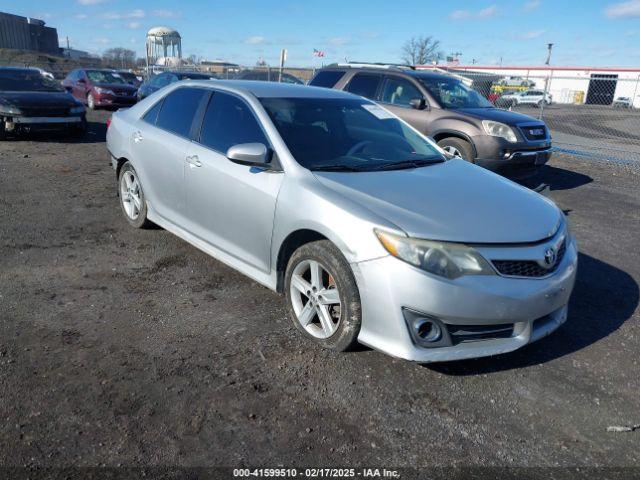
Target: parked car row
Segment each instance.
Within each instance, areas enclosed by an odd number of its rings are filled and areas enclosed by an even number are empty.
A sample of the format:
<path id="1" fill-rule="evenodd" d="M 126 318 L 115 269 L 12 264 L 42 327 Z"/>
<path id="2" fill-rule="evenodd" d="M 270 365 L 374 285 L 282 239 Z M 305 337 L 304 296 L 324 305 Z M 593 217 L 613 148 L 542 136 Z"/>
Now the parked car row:
<path id="1" fill-rule="evenodd" d="M 310 85 L 343 90 L 373 100 L 406 121 L 420 132 L 433 138 L 445 152 L 514 178 L 533 175 L 550 157 L 551 140 L 548 130 L 543 122 L 528 116 L 495 108 L 492 104 L 458 78 L 450 75 L 390 66 L 341 64 L 322 69 L 310 80 Z M 138 80 L 133 73 L 103 69 L 75 69 L 62 82 L 62 87 L 75 99 L 74 105 L 84 104 L 90 109 L 102 107 L 120 108 L 129 107 L 164 87 L 185 79 L 198 80 L 215 79 L 216 75 L 199 72 L 173 71 L 163 72 L 136 86 Z M 500 100 L 523 104 L 543 101 L 544 92 L 532 90 L 516 94 L 503 96 Z M 244 71 L 238 78 L 244 80 L 267 78 L 268 71 Z M 25 74 L 60 90 L 54 81 L 32 70 L 24 70 Z M 294 84 L 299 83 L 295 77 L 285 75 L 269 79 Z M 16 130 L 14 121 L 3 123 L 4 131 Z M 46 120 L 51 126 L 63 123 Z M 83 109 L 81 124 L 86 126 Z M 13 69 L 14 75 L 21 70 Z"/>

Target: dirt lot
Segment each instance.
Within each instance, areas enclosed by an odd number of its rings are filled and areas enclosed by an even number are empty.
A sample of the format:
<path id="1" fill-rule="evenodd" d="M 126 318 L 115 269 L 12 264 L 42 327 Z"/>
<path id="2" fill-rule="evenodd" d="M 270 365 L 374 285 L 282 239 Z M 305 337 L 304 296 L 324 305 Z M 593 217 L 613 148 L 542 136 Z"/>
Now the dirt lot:
<path id="1" fill-rule="evenodd" d="M 640 431 L 609 432 L 607 427 L 640 425 L 640 314 L 638 309 L 640 272 L 640 171 L 630 168 L 557 155 L 545 172 L 551 187 L 548 194 L 567 212 L 581 249 L 578 280 L 567 325 L 550 337 L 514 353 L 488 359 L 424 366 L 396 360 L 368 349 L 343 355 L 325 351 L 303 340 L 286 318 L 282 298 L 244 277 L 163 230 L 140 231 L 128 227 L 119 210 L 104 142 L 106 112 L 92 114 L 91 132 L 82 145 L 48 139 L 2 142 L 0 155 L 0 466 L 126 465 L 225 466 L 323 466 L 346 465 L 379 466 L 488 465 L 547 466 L 628 466 L 640 464 Z"/>

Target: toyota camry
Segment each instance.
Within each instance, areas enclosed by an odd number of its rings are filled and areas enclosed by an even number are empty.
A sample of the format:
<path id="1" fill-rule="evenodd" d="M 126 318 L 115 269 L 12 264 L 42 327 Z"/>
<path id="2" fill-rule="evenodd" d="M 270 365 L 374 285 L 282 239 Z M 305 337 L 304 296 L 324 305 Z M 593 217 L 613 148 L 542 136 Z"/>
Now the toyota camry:
<path id="1" fill-rule="evenodd" d="M 133 107 L 113 114 L 106 140 L 117 179 L 119 199 L 124 218 L 133 227 L 142 228 L 156 224 L 271 289 L 283 293 L 293 323 L 307 338 L 333 350 L 347 350 L 361 343 L 396 357 L 422 362 L 443 361 L 492 355 L 511 351 L 551 333 L 564 322 L 577 268 L 577 247 L 562 211 L 551 201 L 496 174 L 459 159 L 449 159 L 434 142 L 379 105 L 350 93 L 314 87 L 251 81 L 190 81 L 178 82 L 155 93 Z"/>

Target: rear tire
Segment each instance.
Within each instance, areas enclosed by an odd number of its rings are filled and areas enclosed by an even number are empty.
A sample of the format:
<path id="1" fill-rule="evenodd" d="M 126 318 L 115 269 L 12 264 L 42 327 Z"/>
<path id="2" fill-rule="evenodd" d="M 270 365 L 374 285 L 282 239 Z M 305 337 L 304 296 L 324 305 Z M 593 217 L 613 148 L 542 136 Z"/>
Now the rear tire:
<path id="1" fill-rule="evenodd" d="M 144 229 L 151 228 L 155 225 L 147 219 L 147 208 L 146 201 L 138 175 L 131 163 L 127 161 L 122 167 L 119 174 L 118 183 L 120 204 L 123 214 L 130 225 L 134 227 Z"/>
<path id="2" fill-rule="evenodd" d="M 446 151 L 463 159 L 471 163 L 474 163 L 474 157 L 473 148 L 471 144 L 467 141 L 456 137 L 449 137 L 441 140 L 436 143 Z"/>
<path id="3" fill-rule="evenodd" d="M 288 311 L 295 326 L 306 337 L 326 348 L 336 351 L 349 351 L 357 345 L 357 339 L 361 325 L 361 304 L 359 292 L 350 266 L 338 248 L 328 240 L 321 240 L 305 244 L 294 252 L 288 263 L 285 278 L 285 293 Z"/>

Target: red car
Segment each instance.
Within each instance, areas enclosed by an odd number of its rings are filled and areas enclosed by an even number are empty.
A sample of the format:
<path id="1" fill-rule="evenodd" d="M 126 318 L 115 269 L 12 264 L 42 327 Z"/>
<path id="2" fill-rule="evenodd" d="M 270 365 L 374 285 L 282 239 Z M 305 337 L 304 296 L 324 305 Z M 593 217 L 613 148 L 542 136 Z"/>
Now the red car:
<path id="1" fill-rule="evenodd" d="M 119 74 L 109 70 L 87 69 L 78 69 L 72 71 L 62 82 L 63 87 L 68 91 L 76 98 L 87 105 L 91 110 L 100 107 L 128 107 L 136 103 L 136 99 L 137 88 L 127 83 Z"/>

